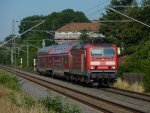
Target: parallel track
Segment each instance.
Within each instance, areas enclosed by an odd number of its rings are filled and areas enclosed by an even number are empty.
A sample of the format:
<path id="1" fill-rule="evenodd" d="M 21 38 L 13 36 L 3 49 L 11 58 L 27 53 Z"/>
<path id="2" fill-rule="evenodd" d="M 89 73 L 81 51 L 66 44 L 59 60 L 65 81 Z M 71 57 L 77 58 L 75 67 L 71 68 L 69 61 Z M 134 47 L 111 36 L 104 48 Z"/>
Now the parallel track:
<path id="1" fill-rule="evenodd" d="M 132 112 L 137 113 L 142 113 L 144 112 L 133 108 L 131 108 L 126 106 L 120 105 L 116 103 L 106 100 L 102 98 L 97 97 L 83 92 L 66 87 L 43 79 L 38 78 L 38 75 L 37 77 L 33 76 L 32 77 L 32 73 L 29 74 L 29 73 L 23 71 L 8 68 L 0 66 L 0 68 L 9 72 L 14 73 L 21 77 L 29 80 L 33 82 L 41 85 L 52 90 L 61 94 L 69 97 L 75 100 L 91 107 L 100 111 L 108 113 L 134 113 Z"/>
<path id="2" fill-rule="evenodd" d="M 98 90 L 103 90 L 104 91 L 113 93 L 125 96 L 140 100 L 150 102 L 150 95 L 145 94 L 141 93 L 139 93 L 131 91 L 121 89 L 110 87 L 112 88 L 101 88 L 99 89 L 98 87 Z"/>

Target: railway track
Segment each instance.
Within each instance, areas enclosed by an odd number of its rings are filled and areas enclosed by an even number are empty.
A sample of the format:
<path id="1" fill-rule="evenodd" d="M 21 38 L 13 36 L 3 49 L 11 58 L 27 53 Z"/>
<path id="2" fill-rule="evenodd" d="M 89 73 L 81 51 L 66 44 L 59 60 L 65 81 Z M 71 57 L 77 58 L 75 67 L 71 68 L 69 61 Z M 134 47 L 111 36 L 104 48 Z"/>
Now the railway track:
<path id="1" fill-rule="evenodd" d="M 57 84 L 44 79 L 39 78 L 38 76 L 32 73 L 27 72 L 20 70 L 6 67 L 0 66 L 0 68 L 9 72 L 14 73 L 21 77 L 29 80 L 33 82 L 43 86 L 52 90 L 61 94 L 69 97 L 77 101 L 93 108 L 103 112 L 110 113 L 140 113 L 144 113 L 143 111 L 139 110 L 129 107 L 125 106 L 109 101 L 102 98 L 97 97 L 80 91 L 72 89 L 68 87 Z"/>
<path id="2" fill-rule="evenodd" d="M 143 93 L 139 93 L 131 91 L 120 89 L 112 87 L 110 88 L 101 88 L 99 89 L 98 87 L 98 90 L 102 90 L 108 92 L 109 92 L 121 95 L 130 97 L 136 99 L 148 102 L 150 102 L 150 95 L 144 94 Z"/>

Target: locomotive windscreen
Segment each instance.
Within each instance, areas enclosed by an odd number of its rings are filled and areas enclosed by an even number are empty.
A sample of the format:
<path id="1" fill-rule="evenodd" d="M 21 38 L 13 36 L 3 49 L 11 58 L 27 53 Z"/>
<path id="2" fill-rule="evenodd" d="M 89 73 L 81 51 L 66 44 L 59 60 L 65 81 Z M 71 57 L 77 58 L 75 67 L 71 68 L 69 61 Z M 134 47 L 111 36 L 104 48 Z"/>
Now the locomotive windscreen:
<path id="1" fill-rule="evenodd" d="M 94 57 L 113 57 L 115 54 L 115 49 L 113 48 L 92 48 L 91 51 L 91 56 Z"/>

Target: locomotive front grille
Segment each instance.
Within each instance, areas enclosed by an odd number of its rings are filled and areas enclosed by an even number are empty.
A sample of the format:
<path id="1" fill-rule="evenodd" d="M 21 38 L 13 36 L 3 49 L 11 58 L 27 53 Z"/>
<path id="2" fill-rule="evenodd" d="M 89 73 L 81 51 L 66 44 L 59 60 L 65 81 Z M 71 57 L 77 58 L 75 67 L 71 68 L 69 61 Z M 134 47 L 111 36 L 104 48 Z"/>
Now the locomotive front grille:
<path id="1" fill-rule="evenodd" d="M 90 78 L 94 78 L 92 79 L 99 78 L 116 78 L 116 73 L 114 72 L 93 72 L 90 74 Z"/>

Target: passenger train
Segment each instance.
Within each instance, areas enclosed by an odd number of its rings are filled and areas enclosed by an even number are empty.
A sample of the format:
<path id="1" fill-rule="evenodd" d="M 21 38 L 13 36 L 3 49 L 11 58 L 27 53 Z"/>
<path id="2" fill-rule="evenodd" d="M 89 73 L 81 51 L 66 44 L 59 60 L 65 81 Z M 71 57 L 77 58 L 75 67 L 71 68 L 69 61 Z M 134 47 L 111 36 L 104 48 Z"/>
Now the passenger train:
<path id="1" fill-rule="evenodd" d="M 70 42 L 68 43 L 67 43 L 56 45 L 49 46 L 41 48 L 38 52 L 36 63 L 36 67 L 38 72 L 41 74 L 46 74 L 51 76 L 54 77 L 56 76 L 64 78 L 70 81 L 73 81 L 83 83 L 88 85 L 93 86 L 93 84 L 97 84 L 100 86 L 109 86 L 113 84 L 116 80 L 117 71 L 118 67 L 118 49 L 116 45 L 112 44 L 96 44 L 80 42 Z"/>

